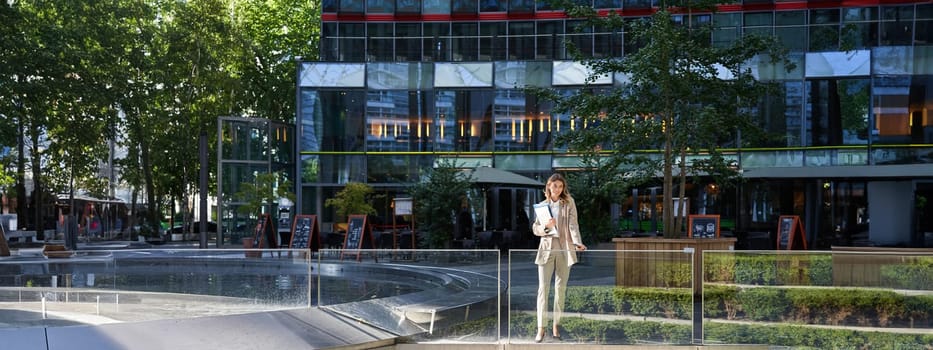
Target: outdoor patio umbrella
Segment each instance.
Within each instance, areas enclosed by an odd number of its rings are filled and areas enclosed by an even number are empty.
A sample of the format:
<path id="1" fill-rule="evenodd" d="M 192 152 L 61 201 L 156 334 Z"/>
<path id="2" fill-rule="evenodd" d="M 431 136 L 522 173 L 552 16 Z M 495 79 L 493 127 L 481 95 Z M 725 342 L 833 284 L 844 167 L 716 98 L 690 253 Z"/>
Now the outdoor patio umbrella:
<path id="1" fill-rule="evenodd" d="M 482 210 L 483 230 L 486 231 L 487 219 L 487 206 L 485 193 L 489 188 L 494 186 L 515 187 L 544 188 L 544 183 L 534 179 L 508 171 L 491 167 L 483 166 L 465 170 L 463 171 L 470 176 L 470 182 L 480 188 L 483 192 L 483 206 Z"/>

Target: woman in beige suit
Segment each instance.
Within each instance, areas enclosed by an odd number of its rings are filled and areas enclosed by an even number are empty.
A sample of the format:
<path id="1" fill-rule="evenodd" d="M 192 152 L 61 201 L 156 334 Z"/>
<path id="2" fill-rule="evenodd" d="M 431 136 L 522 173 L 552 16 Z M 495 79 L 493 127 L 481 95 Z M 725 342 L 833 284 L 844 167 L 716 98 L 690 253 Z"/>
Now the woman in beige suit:
<path id="1" fill-rule="evenodd" d="M 545 189 L 546 199 L 539 204 L 548 205 L 551 218 L 545 221 L 538 216 L 532 226 L 535 235 L 541 237 L 535 261 L 538 267 L 539 286 L 537 296 L 537 321 L 538 331 L 534 341 L 540 342 L 544 339 L 548 297 L 552 275 L 554 276 L 554 302 L 552 334 L 555 339 L 560 339 L 559 325 L 562 313 L 570 267 L 577 262 L 576 251 L 586 250 L 586 246 L 582 242 L 580 234 L 575 203 L 566 187 L 566 181 L 562 175 L 556 173 L 548 178 Z"/>

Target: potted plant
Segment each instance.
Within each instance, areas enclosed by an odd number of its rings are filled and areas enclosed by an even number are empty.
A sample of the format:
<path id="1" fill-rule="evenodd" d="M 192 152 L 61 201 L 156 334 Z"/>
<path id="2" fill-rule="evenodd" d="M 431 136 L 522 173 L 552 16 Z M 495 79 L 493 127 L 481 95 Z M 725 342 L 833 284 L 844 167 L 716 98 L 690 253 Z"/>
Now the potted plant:
<path id="1" fill-rule="evenodd" d="M 237 198 L 244 202 L 241 206 L 237 208 L 238 213 L 247 215 L 252 220 L 257 220 L 262 217 L 262 213 L 274 213 L 276 202 L 281 198 L 286 198 L 291 201 L 295 201 L 295 195 L 290 191 L 291 187 L 291 182 L 280 172 L 268 173 L 257 174 L 252 182 L 245 182 L 240 184 L 240 189 L 237 193 Z M 243 238 L 243 244 L 244 248 L 253 248 L 254 244 L 254 237 L 249 236 Z"/>
<path id="2" fill-rule="evenodd" d="M 325 200 L 325 207 L 334 207 L 336 211 L 336 217 L 342 220 L 346 220 L 349 215 L 369 215 L 376 214 L 376 210 L 370 203 L 369 197 L 374 191 L 372 187 L 367 184 L 354 182 L 348 182 L 346 186 L 333 197 Z M 346 226 L 346 221 L 334 223 L 335 231 L 339 231 L 337 227 Z"/>

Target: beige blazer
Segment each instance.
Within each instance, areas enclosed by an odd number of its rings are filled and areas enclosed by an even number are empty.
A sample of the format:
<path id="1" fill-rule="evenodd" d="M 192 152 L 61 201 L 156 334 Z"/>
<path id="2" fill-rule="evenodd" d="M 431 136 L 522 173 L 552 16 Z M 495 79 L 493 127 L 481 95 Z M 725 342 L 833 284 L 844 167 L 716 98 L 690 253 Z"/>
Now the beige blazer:
<path id="1" fill-rule="evenodd" d="M 564 240 L 564 246 L 552 248 L 562 250 L 567 254 L 567 262 L 569 267 L 578 262 L 577 257 L 575 244 L 582 244 L 577 217 L 577 211 L 573 197 L 561 202 L 560 211 L 556 217 L 558 224 L 557 228 L 559 232 L 568 233 L 571 241 Z M 551 253 L 552 247 L 560 242 L 557 238 L 549 235 L 545 232 L 545 228 L 546 223 L 539 221 L 537 217 L 532 226 L 534 235 L 541 237 L 535 260 L 535 264 L 542 265 L 546 263 Z M 547 204 L 549 200 L 545 199 L 541 204 Z"/>

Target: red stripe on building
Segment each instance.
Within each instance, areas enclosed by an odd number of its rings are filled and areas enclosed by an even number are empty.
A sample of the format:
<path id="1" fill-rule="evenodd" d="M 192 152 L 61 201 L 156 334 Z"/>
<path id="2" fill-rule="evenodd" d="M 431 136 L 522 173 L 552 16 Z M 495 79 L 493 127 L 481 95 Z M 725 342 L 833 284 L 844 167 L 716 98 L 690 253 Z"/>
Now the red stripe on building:
<path id="1" fill-rule="evenodd" d="M 365 20 L 368 21 L 376 21 L 380 22 L 387 21 L 391 21 L 395 20 L 395 16 L 392 14 L 367 14 Z"/>
<path id="2" fill-rule="evenodd" d="M 431 22 L 444 21 L 448 21 L 452 20 L 455 16 L 444 14 L 426 14 L 422 16 L 423 21 Z"/>
<path id="3" fill-rule="evenodd" d="M 540 12 L 536 12 L 535 19 L 563 19 L 569 17 L 562 11 L 550 11 L 542 12 L 544 11 Z"/>
<path id="4" fill-rule="evenodd" d="M 507 12 L 481 12 L 479 15 L 479 20 L 496 20 L 500 21 L 505 20 L 511 19 L 510 18 Z"/>
<path id="5" fill-rule="evenodd" d="M 807 3 L 805 2 L 791 2 L 789 3 L 783 3 L 775 4 L 774 6 L 774 10 L 800 10 L 807 9 Z"/>

